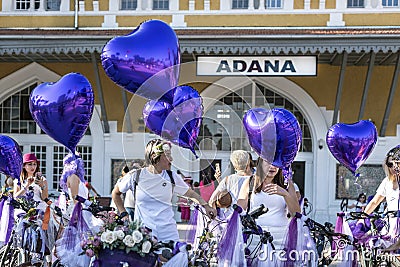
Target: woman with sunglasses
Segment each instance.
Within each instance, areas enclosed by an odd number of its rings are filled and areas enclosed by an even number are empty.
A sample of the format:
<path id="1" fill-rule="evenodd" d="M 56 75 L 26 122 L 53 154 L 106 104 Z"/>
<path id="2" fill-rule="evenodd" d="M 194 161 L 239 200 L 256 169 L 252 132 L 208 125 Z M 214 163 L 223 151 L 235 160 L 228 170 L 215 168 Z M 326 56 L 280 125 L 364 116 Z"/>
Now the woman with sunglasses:
<path id="1" fill-rule="evenodd" d="M 366 195 L 365 193 L 360 193 L 358 197 L 356 202 L 346 207 L 349 209 L 351 209 L 355 208 L 355 212 L 360 212 L 364 211 L 365 207 L 367 206 Z"/>
<path id="2" fill-rule="evenodd" d="M 375 195 L 365 208 L 364 213 L 371 214 L 380 203 L 385 199 L 387 203 L 387 211 L 396 211 L 400 210 L 399 196 L 400 170 L 400 145 L 391 149 L 387 154 L 384 161 L 383 166 L 386 176 L 381 183 L 376 191 Z M 400 218 L 395 217 L 389 219 L 389 234 L 393 239 L 397 238 L 400 234 Z"/>
<path id="3" fill-rule="evenodd" d="M 276 249 L 282 249 L 286 232 L 289 224 L 289 217 L 297 212 L 301 212 L 292 180 L 290 180 L 285 184 L 283 175 L 281 169 L 258 157 L 256 172 L 254 176 L 244 182 L 240 192 L 237 204 L 245 210 L 249 209 L 250 213 L 253 209 L 257 209 L 262 203 L 268 210 L 268 212 L 258 217 L 256 223 L 273 236 L 273 244 Z M 253 241 L 257 242 L 254 238 Z"/>
<path id="4" fill-rule="evenodd" d="M 203 199 L 188 186 L 184 181 L 181 176 L 170 171 L 173 160 L 171 154 L 171 143 L 159 139 L 154 139 L 147 144 L 145 150 L 145 161 L 148 166 L 139 170 L 130 172 L 126 175 L 116 184 L 112 193 L 112 197 L 121 217 L 125 217 L 127 214 L 120 195 L 131 189 L 135 199 L 135 219 L 140 220 L 147 228 L 151 229 L 153 235 L 160 241 L 164 242 L 175 241 L 179 241 L 179 236 L 172 206 L 172 200 L 173 194 L 179 194 L 194 200 L 204 207 L 208 215 L 212 218 L 216 215 L 216 211 Z"/>

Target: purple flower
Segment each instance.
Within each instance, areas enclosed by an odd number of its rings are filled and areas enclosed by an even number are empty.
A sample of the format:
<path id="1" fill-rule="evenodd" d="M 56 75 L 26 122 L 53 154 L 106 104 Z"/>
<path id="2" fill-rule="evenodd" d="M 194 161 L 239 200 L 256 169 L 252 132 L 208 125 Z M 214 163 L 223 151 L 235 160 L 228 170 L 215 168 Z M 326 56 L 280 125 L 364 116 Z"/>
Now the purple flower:
<path id="1" fill-rule="evenodd" d="M 82 240 L 80 244 L 83 249 L 87 244 L 86 240 Z"/>
<path id="2" fill-rule="evenodd" d="M 100 246 L 101 242 L 99 237 L 97 236 L 95 236 L 93 241 L 93 245 L 97 247 L 98 246 Z"/>
<path id="3" fill-rule="evenodd" d="M 86 252 L 85 252 L 88 257 L 93 257 L 94 255 L 94 251 L 91 249 L 87 249 Z"/>

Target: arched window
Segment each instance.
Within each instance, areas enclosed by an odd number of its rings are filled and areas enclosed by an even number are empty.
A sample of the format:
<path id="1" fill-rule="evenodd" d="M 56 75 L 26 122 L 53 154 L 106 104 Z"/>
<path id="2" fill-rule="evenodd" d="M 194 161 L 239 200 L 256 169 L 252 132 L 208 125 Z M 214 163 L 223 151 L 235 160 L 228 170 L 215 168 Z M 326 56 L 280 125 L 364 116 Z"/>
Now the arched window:
<path id="1" fill-rule="evenodd" d="M 9 97 L 4 101 L 0 105 L 0 132 L 3 133 L 30 134 L 36 134 L 37 132 L 36 124 L 31 115 L 29 108 L 29 98 L 31 91 L 37 86 L 36 82 L 20 91 Z"/>
<path id="2" fill-rule="evenodd" d="M 63 166 L 63 158 L 68 152 L 65 147 L 54 141 L 49 141 L 49 139 L 32 118 L 29 108 L 29 98 L 31 93 L 38 84 L 35 82 L 17 91 L 0 103 L 0 132 L 11 137 L 15 134 L 18 134 L 18 141 L 23 153 L 34 152 L 40 162 L 40 170 L 43 174 L 47 178 L 50 190 L 57 190 L 59 187 L 59 181 Z M 80 154 L 85 164 L 86 175 L 85 177 L 90 183 L 92 170 L 92 149 L 90 140 L 83 144 L 78 146 L 77 150 Z M 85 134 L 90 136 L 90 131 L 89 127 Z"/>
<path id="3" fill-rule="evenodd" d="M 204 116 L 197 141 L 199 150 L 211 150 L 215 149 L 225 151 L 229 151 L 238 149 L 251 150 L 242 121 L 244 115 L 251 107 L 261 107 L 268 104 L 270 108 L 284 108 L 293 113 L 299 122 L 303 134 L 300 152 L 312 152 L 312 140 L 310 130 L 307 122 L 300 110 L 291 101 L 268 88 L 260 84 L 253 83 L 243 87 L 219 99 L 214 106 L 209 109 Z"/>

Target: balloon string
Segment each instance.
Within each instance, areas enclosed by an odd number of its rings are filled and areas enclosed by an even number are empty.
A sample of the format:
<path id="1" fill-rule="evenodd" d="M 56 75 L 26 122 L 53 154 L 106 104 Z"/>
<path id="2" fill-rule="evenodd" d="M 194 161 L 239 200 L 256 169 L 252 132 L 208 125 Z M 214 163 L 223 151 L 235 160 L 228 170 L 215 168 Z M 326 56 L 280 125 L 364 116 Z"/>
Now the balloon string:
<path id="1" fill-rule="evenodd" d="M 198 156 L 195 152 L 196 159 L 197 158 L 201 158 L 203 154 L 200 149 L 199 145 L 197 143 L 197 137 L 194 145 L 194 149 L 193 149 L 194 151 L 196 147 L 197 148 L 201 155 Z M 189 131 L 181 121 L 178 117 L 178 121 L 181 123 L 182 127 L 186 132 L 186 133 L 190 135 L 190 132 Z M 206 160 L 208 164 L 214 172 L 215 174 L 215 170 L 216 171 L 214 167 L 208 158 L 205 158 L 205 160 Z"/>
<path id="2" fill-rule="evenodd" d="M 359 190 L 363 189 L 362 188 L 362 185 L 358 183 L 360 177 L 360 173 L 355 173 L 355 175 L 354 175 L 356 178 L 354 184 L 357 188 Z"/>

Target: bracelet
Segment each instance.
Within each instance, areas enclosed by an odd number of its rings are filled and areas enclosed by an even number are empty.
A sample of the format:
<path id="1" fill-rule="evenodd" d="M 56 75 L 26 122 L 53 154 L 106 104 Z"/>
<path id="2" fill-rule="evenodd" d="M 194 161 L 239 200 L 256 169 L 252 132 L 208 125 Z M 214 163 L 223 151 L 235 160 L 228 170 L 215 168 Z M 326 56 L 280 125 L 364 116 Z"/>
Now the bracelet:
<path id="1" fill-rule="evenodd" d="M 124 211 L 125 212 L 120 213 L 120 218 L 124 218 L 124 217 L 128 216 L 128 212 Z"/>
<path id="2" fill-rule="evenodd" d="M 46 189 L 46 185 L 42 185 L 44 186 L 40 187 L 42 191 L 43 190 Z"/>

